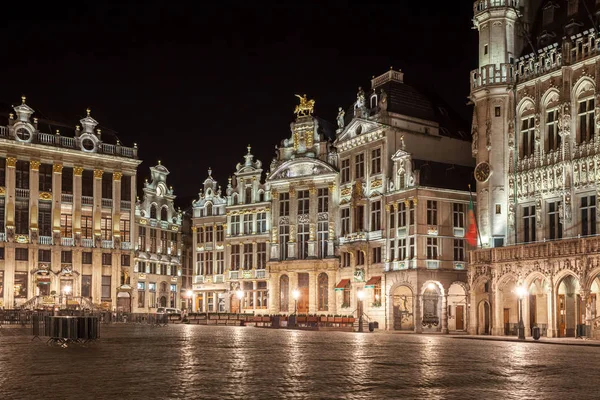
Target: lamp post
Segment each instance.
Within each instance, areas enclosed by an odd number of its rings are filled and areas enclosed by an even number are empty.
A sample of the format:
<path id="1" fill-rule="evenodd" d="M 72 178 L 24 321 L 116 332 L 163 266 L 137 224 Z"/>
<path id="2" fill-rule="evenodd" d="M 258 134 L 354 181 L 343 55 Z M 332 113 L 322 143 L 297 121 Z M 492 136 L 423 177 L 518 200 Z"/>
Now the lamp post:
<path id="1" fill-rule="evenodd" d="M 357 294 L 358 300 L 358 315 L 359 321 L 358 332 L 363 332 L 363 306 L 364 292 L 361 288 L 361 290 L 358 290 Z"/>
<path id="2" fill-rule="evenodd" d="M 525 329 L 523 319 L 523 307 L 522 303 L 523 301 L 523 297 L 526 295 L 527 291 L 524 287 L 520 286 L 516 289 L 517 294 L 519 298 L 519 311 L 518 334 L 518 339 L 521 340 L 525 340 Z"/>
<path id="3" fill-rule="evenodd" d="M 298 289 L 294 289 L 292 293 L 294 300 L 295 304 L 294 311 L 295 316 L 297 313 L 297 302 L 300 296 L 300 293 Z"/>
<path id="4" fill-rule="evenodd" d="M 242 311 L 242 302 L 244 297 L 244 293 L 241 289 L 236 291 L 236 295 L 239 301 L 239 312 L 241 315 Z"/>
<path id="5" fill-rule="evenodd" d="M 191 290 L 187 290 L 186 294 L 188 299 L 188 312 L 192 311 L 192 303 L 193 291 Z"/>

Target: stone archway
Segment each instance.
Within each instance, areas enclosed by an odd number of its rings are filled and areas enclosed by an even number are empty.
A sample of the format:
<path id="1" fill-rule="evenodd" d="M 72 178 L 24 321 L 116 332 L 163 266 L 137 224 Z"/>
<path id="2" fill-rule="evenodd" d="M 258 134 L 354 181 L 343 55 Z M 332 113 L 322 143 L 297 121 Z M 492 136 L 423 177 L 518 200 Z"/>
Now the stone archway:
<path id="1" fill-rule="evenodd" d="M 394 330 L 414 331 L 415 327 L 414 316 L 414 295 L 412 289 L 406 285 L 399 285 L 393 290 L 390 303 L 392 307 L 392 326 Z"/>
<path id="2" fill-rule="evenodd" d="M 488 300 L 481 300 L 478 305 L 478 309 L 477 318 L 478 318 L 477 325 L 477 334 L 482 335 L 491 335 L 491 308 L 490 304 Z"/>
<path id="3" fill-rule="evenodd" d="M 579 330 L 585 320 L 585 307 L 582 302 L 580 294 L 580 287 L 578 278 L 574 275 L 569 273 L 557 280 L 556 289 L 556 325 L 558 337 L 576 337 L 580 334 Z"/>
<path id="4" fill-rule="evenodd" d="M 448 331 L 452 332 L 453 331 L 463 332 L 467 330 L 468 312 L 468 291 L 464 282 L 453 282 L 448 289 L 447 311 L 448 309 Z"/>
<path id="5" fill-rule="evenodd" d="M 524 282 L 523 286 L 526 292 L 526 296 L 524 299 L 527 303 L 522 305 L 525 308 L 524 315 L 525 335 L 533 335 L 533 328 L 536 327 L 540 329 L 540 336 L 548 336 L 549 322 L 549 309 L 550 309 L 548 292 L 551 293 L 551 287 L 548 279 L 540 273 L 534 273 L 527 277 Z"/>
<path id="6" fill-rule="evenodd" d="M 447 333 L 447 315 L 445 311 L 447 306 L 446 303 L 446 297 L 444 289 L 440 282 L 436 281 L 428 281 L 423 284 L 421 293 L 422 313 L 422 318 L 419 322 L 422 326 L 424 333 L 429 332 L 443 332 Z"/>
<path id="7" fill-rule="evenodd" d="M 518 336 L 518 327 L 521 310 L 519 306 L 518 287 L 518 281 L 515 276 L 508 274 L 503 277 L 498 283 L 498 291 L 496 294 L 496 303 L 495 307 L 496 317 L 496 322 L 494 326 L 494 334 L 508 336 Z"/>

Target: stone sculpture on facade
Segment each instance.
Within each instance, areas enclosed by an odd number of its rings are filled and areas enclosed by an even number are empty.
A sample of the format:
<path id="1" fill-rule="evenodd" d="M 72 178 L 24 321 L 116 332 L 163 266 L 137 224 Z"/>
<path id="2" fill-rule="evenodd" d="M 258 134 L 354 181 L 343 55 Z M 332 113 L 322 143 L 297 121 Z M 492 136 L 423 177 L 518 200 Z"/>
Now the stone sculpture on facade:
<path id="1" fill-rule="evenodd" d="M 339 107 L 338 111 L 337 120 L 338 127 L 338 131 L 341 131 L 344 127 L 344 120 L 345 112 L 342 107 Z"/>

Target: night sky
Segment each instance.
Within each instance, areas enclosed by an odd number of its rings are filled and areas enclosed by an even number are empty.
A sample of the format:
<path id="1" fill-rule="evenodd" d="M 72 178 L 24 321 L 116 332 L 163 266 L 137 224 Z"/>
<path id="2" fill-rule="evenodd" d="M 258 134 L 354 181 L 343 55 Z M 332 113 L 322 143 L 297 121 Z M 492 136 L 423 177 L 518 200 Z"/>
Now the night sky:
<path id="1" fill-rule="evenodd" d="M 274 154 L 274 146 L 290 135 L 289 126 L 297 100 L 294 94 L 306 94 L 317 101 L 314 114 L 334 122 L 338 106 L 348 107 L 355 99 L 358 86 L 369 89 L 371 76 L 381 74 L 391 67 L 404 70 L 405 82 L 432 88 L 463 116 L 468 130 L 470 112 L 467 107 L 469 71 L 477 66 L 477 32 L 471 29 L 472 1 L 402 1 L 360 2 L 314 1 L 277 3 L 220 1 L 208 3 L 152 2 L 127 4 L 103 2 L 53 3 L 3 7 L 2 37 L 5 41 L 0 70 L 3 76 L 0 93 L 0 102 L 17 105 L 22 94 L 27 95 L 27 103 L 45 116 L 75 126 L 89 105 L 101 128 L 116 131 L 121 142 L 128 147 L 137 141 L 144 162 L 138 171 L 139 183 L 149 176 L 148 167 L 160 160 L 171 172 L 168 180 L 178 196 L 178 205 L 185 209 L 197 194 L 210 166 L 223 187 L 250 144 L 266 170 Z"/>

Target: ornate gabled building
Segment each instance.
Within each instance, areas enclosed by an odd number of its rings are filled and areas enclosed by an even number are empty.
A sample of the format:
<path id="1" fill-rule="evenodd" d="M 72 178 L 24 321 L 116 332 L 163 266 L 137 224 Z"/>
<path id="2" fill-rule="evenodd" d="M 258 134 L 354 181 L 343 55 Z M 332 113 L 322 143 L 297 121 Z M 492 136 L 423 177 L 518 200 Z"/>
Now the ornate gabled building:
<path id="1" fill-rule="evenodd" d="M 528 336 L 536 325 L 543 336 L 556 337 L 586 334 L 599 335 L 600 249 L 597 238 L 599 215 L 600 154 L 598 137 L 600 109 L 600 60 L 597 28 L 600 3 L 592 0 L 546 1 L 508 0 L 497 1 L 481 0 L 474 3 L 474 24 L 479 34 L 479 67 L 471 72 L 470 89 L 474 110 L 472 131 L 473 137 L 473 155 L 477 160 L 476 176 L 477 180 L 478 215 L 482 249 L 471 253 L 470 274 L 472 333 L 513 335 L 517 333 L 521 318 Z M 519 296 L 524 306 L 519 308 Z"/>
<path id="2" fill-rule="evenodd" d="M 226 240 L 225 235 L 227 227 L 227 219 L 226 215 L 227 199 L 222 196 L 221 188 L 211 175 L 213 170 L 209 169 L 207 177 L 199 194 L 199 199 L 193 202 L 192 207 L 193 261 L 195 265 L 193 284 L 194 300 L 194 310 L 198 312 L 223 312 L 229 309 L 228 298 L 229 289 L 225 281 L 226 261 Z"/>
<path id="3" fill-rule="evenodd" d="M 98 122 L 91 117 L 89 108 L 86 116 L 80 120 L 81 125 L 72 130 L 50 121 L 33 117 L 34 111 L 22 97 L 22 101 L 8 117 L 7 124 L 0 127 L 0 308 L 53 306 L 59 304 L 91 308 L 95 305 L 110 309 L 117 306 L 117 291 L 123 271 L 132 265 L 134 233 L 130 225 L 135 216 L 131 201 L 135 194 L 136 169 L 140 162 L 137 158 L 137 146 L 125 147 L 118 140 L 113 144 L 107 142 L 112 136 L 97 129 Z"/>
<path id="4" fill-rule="evenodd" d="M 143 189 L 143 200 L 136 203 L 135 212 L 135 221 L 138 240 L 136 246 L 135 259 L 132 282 L 129 281 L 129 269 L 123 269 L 124 274 L 118 296 L 123 302 L 122 311 L 129 311 L 125 305 L 126 299 L 133 298 L 131 309 L 135 312 L 155 312 L 158 307 L 179 307 L 182 299 L 181 294 L 182 212 L 175 209 L 174 204 L 175 196 L 172 187 L 167 186 L 167 176 L 170 172 L 159 162 L 157 166 L 150 167 L 151 181 L 146 180 Z"/>
<path id="5" fill-rule="evenodd" d="M 233 179 L 229 183 L 227 189 L 227 255 L 228 259 L 227 278 L 229 285 L 230 293 L 228 301 L 232 312 L 254 312 L 258 314 L 269 312 L 267 259 L 268 261 L 271 220 L 271 208 L 270 195 L 262 181 L 262 164 L 260 160 L 255 160 L 248 145 L 248 151 L 244 158 L 244 162 L 237 164 Z M 239 290 L 243 290 L 244 298 L 240 299 L 234 294 Z"/>
<path id="6" fill-rule="evenodd" d="M 327 130 L 327 123 L 312 115 L 315 100 L 309 100 L 303 95 L 296 109 L 296 120 L 290 125 L 291 137 L 283 140 L 272 163 L 267 182 L 271 195 L 271 250 L 268 264 L 270 279 L 270 313 L 294 313 L 295 307 L 292 292 L 298 289 L 297 313 L 333 314 L 342 298 L 334 292 L 334 282 L 337 277 L 338 261 L 334 252 L 335 235 L 337 223 L 337 157 L 330 143 L 334 133 Z"/>
<path id="7" fill-rule="evenodd" d="M 350 122 L 340 107 L 337 136 L 334 143 L 338 151 L 340 168 L 339 181 L 339 242 L 340 268 L 336 290 L 341 291 L 340 312 L 357 309 L 359 301 L 357 293 L 364 292 L 363 311 L 370 319 L 378 322 L 381 328 L 400 330 L 449 332 L 465 330 L 467 326 L 465 217 L 469 200 L 468 187 L 472 170 L 469 138 L 460 126 L 459 121 L 444 104 L 405 83 L 402 71 L 391 70 L 371 80 L 372 87 L 369 96 L 360 87 L 356 99 L 350 110 Z"/>

